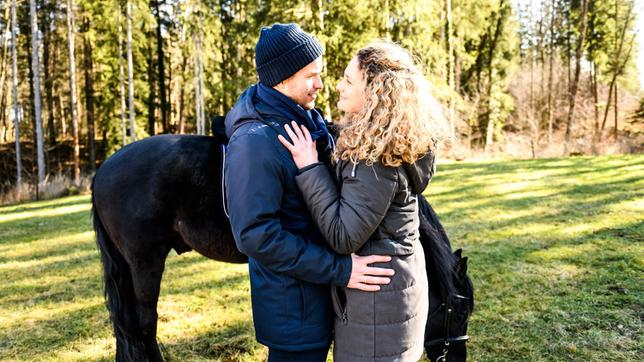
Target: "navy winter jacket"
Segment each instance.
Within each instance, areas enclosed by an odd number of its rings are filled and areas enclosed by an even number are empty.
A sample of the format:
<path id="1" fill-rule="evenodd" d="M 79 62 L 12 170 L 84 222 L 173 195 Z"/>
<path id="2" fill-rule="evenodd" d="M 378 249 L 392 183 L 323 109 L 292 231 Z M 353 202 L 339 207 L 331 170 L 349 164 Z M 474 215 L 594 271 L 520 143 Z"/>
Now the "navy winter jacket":
<path id="1" fill-rule="evenodd" d="M 277 139 L 277 132 L 288 138 L 282 126 L 291 121 L 257 98 L 255 85 L 246 90 L 226 117 L 226 133 L 230 139 L 227 152 L 225 170 L 226 194 L 232 230 L 239 250 L 249 256 L 252 308 L 257 341 L 271 348 L 290 351 L 304 350 L 328 347 L 332 339 L 333 319 L 329 285 L 347 286 L 352 268 L 350 256 L 338 256 L 325 243 L 311 218 L 294 178 L 298 171 L 289 152 Z"/>

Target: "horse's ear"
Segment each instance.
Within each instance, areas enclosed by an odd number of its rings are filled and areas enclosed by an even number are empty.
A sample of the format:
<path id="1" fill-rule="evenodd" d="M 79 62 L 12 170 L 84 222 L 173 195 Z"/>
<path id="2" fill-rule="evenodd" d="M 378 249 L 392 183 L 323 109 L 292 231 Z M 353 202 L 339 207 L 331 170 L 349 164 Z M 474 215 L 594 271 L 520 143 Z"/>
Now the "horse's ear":
<path id="1" fill-rule="evenodd" d="M 458 257 L 460 260 L 462 256 L 462 249 L 458 248 L 460 249 L 457 249 L 454 253 L 454 255 Z"/>
<path id="2" fill-rule="evenodd" d="M 463 257 L 465 258 L 461 258 L 457 263 L 455 270 L 459 276 L 460 275 L 465 276 L 467 273 L 467 263 L 468 257 Z"/>

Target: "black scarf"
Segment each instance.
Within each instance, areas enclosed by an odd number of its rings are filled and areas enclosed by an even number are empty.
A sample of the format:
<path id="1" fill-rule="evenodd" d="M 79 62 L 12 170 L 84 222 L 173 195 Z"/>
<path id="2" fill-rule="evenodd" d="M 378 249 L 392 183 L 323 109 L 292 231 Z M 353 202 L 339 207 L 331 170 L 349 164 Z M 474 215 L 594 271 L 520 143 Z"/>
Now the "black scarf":
<path id="1" fill-rule="evenodd" d="M 285 95 L 271 87 L 258 83 L 256 96 L 264 103 L 277 111 L 287 119 L 296 121 L 299 124 L 304 124 L 310 132 L 312 138 L 316 143 L 320 161 L 328 164 L 330 160 L 330 156 L 334 150 L 335 144 L 333 137 L 329 132 L 324 119 L 317 109 L 306 110 Z"/>

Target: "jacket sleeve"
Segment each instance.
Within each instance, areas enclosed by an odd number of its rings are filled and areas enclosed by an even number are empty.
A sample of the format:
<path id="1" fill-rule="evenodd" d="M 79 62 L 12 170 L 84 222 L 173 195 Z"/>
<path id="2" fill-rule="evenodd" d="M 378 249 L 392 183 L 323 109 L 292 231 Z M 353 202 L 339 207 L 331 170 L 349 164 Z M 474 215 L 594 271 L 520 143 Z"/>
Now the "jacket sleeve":
<path id="1" fill-rule="evenodd" d="M 278 150 L 263 134 L 242 134 L 233 139 L 229 145 L 226 159 L 225 174 L 226 192 L 230 221 L 234 237 L 239 250 L 275 273 L 282 273 L 307 282 L 343 286 L 347 285 L 350 277 L 352 264 L 350 257 L 338 255 L 326 246 L 308 241 L 298 235 L 288 232 L 281 227 L 279 215 L 284 191 L 284 179 L 286 175 Z"/>
<path id="2" fill-rule="evenodd" d="M 296 175 L 296 182 L 319 229 L 331 247 L 339 254 L 349 254 L 358 250 L 374 232 L 383 219 L 391 204 L 398 182 L 396 169 L 379 165 L 367 166 L 363 164 L 354 165 L 349 163 L 342 171 L 341 191 L 339 191 L 326 167 L 319 165 Z"/>

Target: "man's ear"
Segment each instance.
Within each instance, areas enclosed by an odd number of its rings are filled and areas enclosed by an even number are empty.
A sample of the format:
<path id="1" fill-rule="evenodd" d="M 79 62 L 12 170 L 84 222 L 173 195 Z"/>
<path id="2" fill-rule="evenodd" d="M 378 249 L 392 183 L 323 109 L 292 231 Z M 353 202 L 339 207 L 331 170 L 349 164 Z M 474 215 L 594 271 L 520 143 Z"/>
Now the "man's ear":
<path id="1" fill-rule="evenodd" d="M 282 90 L 286 90 L 288 89 L 288 85 L 283 81 L 275 85 L 274 88 L 281 91 Z"/>

